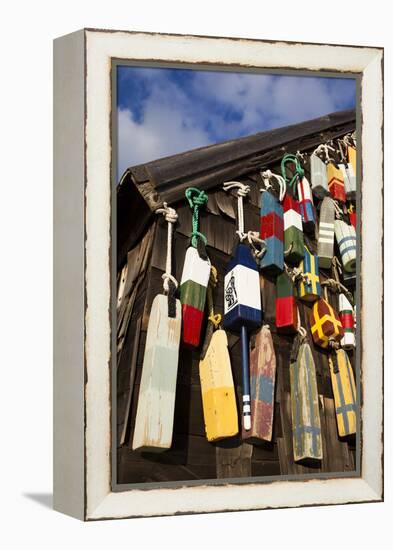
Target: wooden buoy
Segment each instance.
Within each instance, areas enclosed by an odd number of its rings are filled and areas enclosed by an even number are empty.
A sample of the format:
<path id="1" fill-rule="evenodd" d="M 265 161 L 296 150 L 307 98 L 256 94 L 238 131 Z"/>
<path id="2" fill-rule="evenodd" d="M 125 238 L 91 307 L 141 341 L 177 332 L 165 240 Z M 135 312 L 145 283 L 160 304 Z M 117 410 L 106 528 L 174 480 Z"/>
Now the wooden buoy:
<path id="1" fill-rule="evenodd" d="M 304 241 L 300 209 L 298 201 L 287 193 L 285 196 L 283 203 L 284 213 L 284 255 L 285 261 L 291 265 L 298 265 L 304 256 Z"/>
<path id="2" fill-rule="evenodd" d="M 291 265 L 298 265 L 304 255 L 304 243 L 302 219 L 299 202 L 296 198 L 297 186 L 304 176 L 304 171 L 300 163 L 299 158 L 295 155 L 285 154 L 281 162 L 281 168 L 282 176 L 286 182 L 287 192 L 283 201 L 284 213 L 284 258 L 287 263 Z M 291 167 L 291 175 L 288 175 L 288 167 Z"/>
<path id="3" fill-rule="evenodd" d="M 324 163 L 315 151 L 310 157 L 310 161 L 311 181 L 312 191 L 317 198 L 322 200 L 325 196 L 329 195 L 327 180 L 327 170 L 325 162 Z"/>
<path id="4" fill-rule="evenodd" d="M 243 439 L 270 441 L 272 440 L 274 408 L 274 400 L 276 369 L 276 360 L 272 337 L 268 326 L 264 325 L 256 334 L 251 344 L 250 359 L 251 416 L 251 428 L 248 432 L 243 429 Z"/>
<path id="5" fill-rule="evenodd" d="M 348 200 L 356 198 L 356 176 L 351 163 L 343 163 L 338 165 L 343 175 L 344 184 L 346 199 Z"/>
<path id="6" fill-rule="evenodd" d="M 329 197 L 325 197 L 321 204 L 318 237 L 318 259 L 320 267 L 326 269 L 330 268 L 333 256 L 334 256 L 334 232 L 335 210 L 334 201 Z"/>
<path id="7" fill-rule="evenodd" d="M 341 202 L 345 203 L 346 199 L 344 184 L 344 177 L 342 172 L 338 166 L 336 166 L 334 162 L 330 161 L 327 165 L 327 171 L 328 187 L 330 195 L 333 199 Z"/>
<path id="8" fill-rule="evenodd" d="M 219 328 L 221 320 L 221 315 L 214 312 L 213 297 L 213 289 L 217 283 L 217 273 L 213 265 L 211 274 L 207 297 L 209 313 L 208 324 L 206 331 L 205 350 L 199 364 L 199 369 L 204 419 L 207 440 L 211 442 L 236 435 L 238 431 L 238 419 L 237 406 L 226 332 Z"/>
<path id="9" fill-rule="evenodd" d="M 339 293 L 339 316 L 341 323 L 343 327 L 344 333 L 343 337 L 340 342 L 343 348 L 349 350 L 353 349 L 355 346 L 355 333 L 354 326 L 353 307 L 344 293 Z"/>
<path id="10" fill-rule="evenodd" d="M 314 343 L 323 348 L 328 348 L 331 342 L 335 341 L 339 342 L 342 338 L 344 334 L 343 328 L 340 320 L 337 314 L 326 299 L 320 299 L 315 302 L 312 308 L 310 319 L 311 331 Z"/>
<path id="11" fill-rule="evenodd" d="M 195 188 L 188 188 L 185 193 L 191 209 L 193 213 L 192 224 L 191 245 L 187 249 L 181 278 L 180 289 L 180 299 L 182 306 L 183 329 L 182 334 L 182 341 L 187 346 L 198 347 L 200 343 L 201 333 L 206 297 L 206 293 L 210 275 L 210 261 L 205 251 L 206 239 L 198 230 L 199 222 L 199 208 L 206 204 L 208 198 L 205 192 Z"/>
<path id="12" fill-rule="evenodd" d="M 321 287 L 319 277 L 318 256 L 312 254 L 305 245 L 305 254 L 299 268 L 303 275 L 299 285 L 299 298 L 307 302 L 313 302 L 319 298 L 321 294 Z"/>
<path id="13" fill-rule="evenodd" d="M 315 224 L 316 218 L 314 205 L 311 192 L 310 185 L 305 175 L 299 182 L 297 188 L 297 192 L 299 200 L 300 211 L 304 230 L 307 233 L 314 233 L 315 229 Z"/>
<path id="14" fill-rule="evenodd" d="M 260 293 L 259 274 L 249 246 L 239 243 L 236 248 L 234 256 L 228 266 L 224 284 L 224 327 L 229 330 L 240 333 L 241 337 L 242 357 L 243 406 L 243 425 L 246 430 L 251 429 L 250 408 L 249 363 L 248 336 L 248 330 L 258 327 L 262 322 L 261 299 Z"/>
<path id="15" fill-rule="evenodd" d="M 356 386 L 352 369 L 349 359 L 346 353 L 343 349 L 337 349 L 329 358 L 329 362 L 332 385 L 336 413 L 338 433 L 341 438 L 356 433 L 356 417 L 357 411 L 356 390 Z"/>
<path id="16" fill-rule="evenodd" d="M 280 196 L 284 197 L 285 191 L 285 182 L 281 176 L 273 174 L 269 171 L 266 171 L 261 174 L 267 188 L 261 190 L 260 225 L 260 237 L 265 241 L 266 247 L 265 252 L 260 261 L 260 267 L 261 271 L 274 275 L 283 271 L 284 265 L 284 232 L 283 209 L 280 200 L 269 190 L 271 186 L 270 180 L 274 177 L 280 182 Z"/>
<path id="17" fill-rule="evenodd" d="M 261 325 L 262 319 L 261 296 L 258 267 L 249 246 L 242 242 L 246 237 L 244 230 L 243 207 L 243 198 L 249 191 L 249 187 L 239 182 L 226 182 L 223 190 L 229 190 L 236 187 L 238 191 L 238 217 L 239 227 L 237 233 L 241 242 L 236 246 L 235 252 L 227 267 L 224 283 L 224 328 L 236 332 L 240 332 L 241 338 L 242 368 L 243 402 L 243 426 L 245 430 L 250 430 L 251 426 L 250 394 L 249 361 L 248 330 L 254 329 Z"/>
<path id="18" fill-rule="evenodd" d="M 356 271 L 356 235 L 355 228 L 351 225 L 340 219 L 336 219 L 334 225 L 336 239 L 340 250 L 341 262 L 345 271 L 352 273 Z"/>
<path id="19" fill-rule="evenodd" d="M 208 258 L 201 258 L 197 249 L 192 246 L 187 248 L 180 286 L 180 298 L 182 306 L 183 327 L 182 338 L 184 344 L 195 347 L 199 347 L 205 304 L 207 287 L 210 274 L 210 262 Z"/>
<path id="20" fill-rule="evenodd" d="M 351 165 L 353 169 L 354 174 L 356 177 L 356 148 L 350 145 L 348 145 L 347 149 L 348 161 Z"/>
<path id="21" fill-rule="evenodd" d="M 304 328 L 302 333 L 296 337 L 294 343 L 291 355 L 290 370 L 291 405 L 294 462 L 309 460 L 321 460 L 323 457 L 318 397 L 315 366 L 311 349 L 306 337 Z"/>
<path id="22" fill-rule="evenodd" d="M 165 294 L 159 294 L 154 298 L 150 314 L 145 348 L 132 447 L 133 450 L 156 451 L 162 451 L 171 447 L 172 441 L 178 362 L 179 347 L 181 332 L 181 302 L 175 298 L 177 283 L 171 273 L 172 236 L 173 226 L 177 218 L 176 212 L 164 203 L 164 207 L 156 212 L 163 213 L 168 223 L 168 233 L 166 271 L 163 276 Z"/>
<path id="23" fill-rule="evenodd" d="M 276 327 L 279 332 L 288 333 L 292 333 L 298 331 L 298 310 L 295 297 L 295 291 L 293 283 L 288 273 L 285 271 L 277 277 L 276 284 Z"/>

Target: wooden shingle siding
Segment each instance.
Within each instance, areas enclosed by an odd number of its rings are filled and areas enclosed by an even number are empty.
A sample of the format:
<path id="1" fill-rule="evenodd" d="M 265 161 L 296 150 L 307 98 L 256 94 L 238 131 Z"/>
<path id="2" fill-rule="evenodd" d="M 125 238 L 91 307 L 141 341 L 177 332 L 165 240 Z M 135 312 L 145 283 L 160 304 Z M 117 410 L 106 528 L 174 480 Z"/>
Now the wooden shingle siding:
<path id="1" fill-rule="evenodd" d="M 272 442 L 263 442 L 253 446 L 241 441 L 240 435 L 214 443 L 206 441 L 199 376 L 200 351 L 180 347 L 174 422 L 173 445 L 170 449 L 159 455 L 131 450 L 149 314 L 154 297 L 162 291 L 162 275 L 165 269 L 167 226 L 163 219 L 156 219 L 153 214 L 154 206 L 166 201 L 176 208 L 179 216 L 173 236 L 173 274 L 180 281 L 186 249 L 189 244 L 191 224 L 191 212 L 184 199 L 184 189 L 191 184 L 206 189 L 209 196 L 207 207 L 200 217 L 200 229 L 208 239 L 207 254 L 218 272 L 218 282 L 213 295 L 216 312 L 223 313 L 223 291 L 224 273 L 234 246 L 237 217 L 236 195 L 222 191 L 222 183 L 230 178 L 250 185 L 250 192 L 244 203 L 246 231 L 259 229 L 261 175 L 262 166 L 280 174 L 279 161 L 285 152 L 312 151 L 321 141 L 354 130 L 355 114 L 351 110 L 284 129 L 280 129 L 232 142 L 185 153 L 129 169 L 118 188 L 118 271 L 128 262 L 127 276 L 122 299 L 118 309 L 117 421 L 118 446 L 117 461 L 118 483 L 156 482 L 289 474 L 350 471 L 355 468 L 355 439 L 339 439 L 327 353 L 309 341 L 315 364 L 324 459 L 318 464 L 296 464 L 293 459 L 289 365 L 293 336 L 278 334 L 275 325 L 275 305 L 276 291 L 275 278 L 265 274 L 260 276 L 265 324 L 269 324 L 276 354 L 277 368 Z M 228 332 L 228 341 L 238 412 L 242 405 L 240 336 Z M 310 335 L 310 314 L 312 305 L 297 300 L 301 322 Z M 317 251 L 317 240 L 305 236 L 305 244 L 314 255 Z M 329 292 L 329 303 L 338 311 L 337 296 Z M 321 284 L 330 275 L 330 271 L 319 268 Z M 354 351 L 347 354 L 354 366 Z M 130 213 L 131 202 L 135 207 L 133 217 Z M 306 178 L 310 177 L 309 168 L 306 164 Z"/>

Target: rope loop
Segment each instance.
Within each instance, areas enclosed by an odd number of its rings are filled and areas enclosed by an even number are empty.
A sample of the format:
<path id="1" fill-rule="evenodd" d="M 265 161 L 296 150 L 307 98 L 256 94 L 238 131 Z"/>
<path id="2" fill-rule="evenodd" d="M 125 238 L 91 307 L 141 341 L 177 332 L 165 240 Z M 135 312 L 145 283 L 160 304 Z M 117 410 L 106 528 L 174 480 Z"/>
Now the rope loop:
<path id="1" fill-rule="evenodd" d="M 208 196 L 206 192 L 197 188 L 193 187 L 186 188 L 185 195 L 190 207 L 193 212 L 192 217 L 192 224 L 191 243 L 194 248 L 197 248 L 199 237 L 204 243 L 206 247 L 207 244 L 207 239 L 203 234 L 199 232 L 199 208 L 207 204 Z"/>
<path id="2" fill-rule="evenodd" d="M 218 273 L 216 268 L 214 267 L 216 266 L 211 265 L 211 269 L 210 273 L 209 284 L 213 288 L 215 288 L 217 286 L 218 280 Z"/>
<path id="3" fill-rule="evenodd" d="M 171 274 L 167 272 L 163 272 L 165 273 L 162 276 L 163 282 L 163 286 L 165 293 L 168 293 L 170 289 L 169 282 L 170 280 L 173 284 L 175 289 L 179 288 L 178 287 L 178 283 L 175 277 Z"/>
<path id="4" fill-rule="evenodd" d="M 208 317 L 208 321 L 210 321 L 213 326 L 214 330 L 218 329 L 222 321 L 222 315 L 217 313 L 217 315 L 214 310 L 213 293 L 214 288 L 217 286 L 218 280 L 218 272 L 215 266 L 211 265 L 209 282 L 207 292 L 207 301 L 208 313 L 209 313 Z"/>
<path id="5" fill-rule="evenodd" d="M 329 347 L 335 350 L 338 350 L 340 346 L 338 342 L 332 337 L 330 337 L 328 341 L 328 343 Z"/>
<path id="6" fill-rule="evenodd" d="M 228 182 L 224 182 L 223 187 L 224 191 L 228 191 L 235 188 L 237 189 L 238 207 L 238 228 L 237 232 L 241 243 L 246 237 L 244 230 L 244 220 L 243 203 L 243 199 L 250 191 L 250 186 L 240 182 L 234 181 L 230 181 Z"/>
<path id="7" fill-rule="evenodd" d="M 164 202 L 162 208 L 158 208 L 156 211 L 157 214 L 162 214 L 166 222 L 174 224 L 177 220 L 178 219 L 178 215 L 175 209 L 168 206 L 167 202 Z"/>
<path id="8" fill-rule="evenodd" d="M 218 329 L 222 321 L 222 315 L 218 313 L 217 314 L 211 315 L 209 315 L 208 320 L 213 324 L 214 328 L 214 329 Z"/>
<path id="9" fill-rule="evenodd" d="M 178 283 L 176 279 L 172 274 L 172 259 L 173 237 L 174 224 L 177 223 L 178 215 L 175 209 L 168 206 L 167 202 L 163 202 L 163 207 L 156 209 L 156 214 L 162 214 L 167 224 L 167 247 L 165 271 L 162 276 L 164 293 L 167 297 L 168 303 L 168 316 L 172 318 L 176 317 L 176 291 L 178 287 Z"/>
<path id="10" fill-rule="evenodd" d="M 297 267 L 289 268 L 286 263 L 285 266 L 285 270 L 292 280 L 293 283 L 296 283 L 300 281 L 304 283 L 305 284 L 309 284 L 310 282 L 309 277 L 302 271 L 298 268 Z"/>
<path id="11" fill-rule="evenodd" d="M 299 335 L 300 342 L 298 343 L 301 344 L 307 337 L 307 333 L 305 328 L 303 326 L 302 328 L 301 322 L 299 309 L 297 309 L 297 314 L 298 326 L 297 331 Z"/>
<path id="12" fill-rule="evenodd" d="M 271 183 L 272 178 L 274 178 L 278 181 L 279 187 L 279 201 L 282 202 L 285 196 L 286 188 L 286 184 L 285 179 L 281 175 L 273 173 L 269 170 L 261 171 L 261 176 L 266 189 L 261 189 L 261 193 L 273 187 Z"/>
<path id="13" fill-rule="evenodd" d="M 254 231 L 248 231 L 245 235 L 246 239 L 247 239 L 249 244 L 252 249 L 252 252 L 255 258 L 258 259 L 262 258 L 266 251 L 266 244 L 265 240 L 261 239 L 258 232 Z"/>
<path id="14" fill-rule="evenodd" d="M 341 207 L 338 202 L 339 201 L 334 200 L 333 201 L 335 212 L 337 219 L 341 220 L 344 213 L 343 209 Z"/>
<path id="15" fill-rule="evenodd" d="M 319 157 L 324 156 L 324 159 L 321 159 L 326 163 L 324 164 L 328 164 L 331 160 L 330 156 L 329 155 L 329 150 L 333 152 L 336 150 L 333 147 L 326 144 L 321 144 L 314 150 L 313 154 L 317 154 Z"/>
<path id="16" fill-rule="evenodd" d="M 238 196 L 245 197 L 250 191 L 250 186 L 241 182 L 234 181 L 224 182 L 223 187 L 224 191 L 227 191 L 234 188 L 237 188 L 237 192 Z"/>
<path id="17" fill-rule="evenodd" d="M 185 195 L 188 201 L 190 208 L 193 209 L 196 207 L 204 206 L 208 200 L 208 196 L 206 192 L 194 187 L 190 187 L 185 190 Z"/>
<path id="18" fill-rule="evenodd" d="M 299 159 L 296 155 L 290 154 L 285 154 L 281 162 L 281 170 L 282 176 L 286 184 L 287 189 L 290 188 L 295 197 L 295 187 L 298 182 L 304 177 L 305 173 L 303 168 L 300 163 Z M 293 164 L 295 167 L 292 177 L 287 176 L 286 170 L 287 164 Z"/>
<path id="19" fill-rule="evenodd" d="M 168 224 L 167 237 L 167 246 L 166 265 L 164 274 L 162 274 L 164 294 L 169 295 L 171 289 L 170 286 L 170 281 L 173 285 L 175 291 L 178 287 L 178 282 L 172 274 L 172 250 L 173 228 L 174 225 L 177 221 L 178 215 L 175 209 L 168 206 L 167 202 L 163 202 L 163 207 L 156 209 L 156 214 L 162 214 L 164 218 Z"/>

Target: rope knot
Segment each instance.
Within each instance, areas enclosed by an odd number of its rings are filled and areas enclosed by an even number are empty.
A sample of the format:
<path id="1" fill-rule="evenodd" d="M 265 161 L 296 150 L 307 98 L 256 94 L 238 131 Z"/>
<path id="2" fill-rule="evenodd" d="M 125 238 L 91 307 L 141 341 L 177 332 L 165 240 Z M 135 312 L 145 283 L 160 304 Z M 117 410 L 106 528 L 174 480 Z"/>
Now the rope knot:
<path id="1" fill-rule="evenodd" d="M 172 224 L 176 223 L 177 219 L 178 219 L 178 215 L 175 209 L 167 206 L 169 205 L 165 201 L 162 208 L 158 208 L 156 211 L 157 214 L 162 214 L 167 222 Z"/>
<path id="2" fill-rule="evenodd" d="M 191 209 L 193 209 L 196 207 L 204 206 L 206 204 L 208 200 L 208 196 L 204 190 L 201 190 L 197 188 L 191 187 L 186 189 L 185 195 L 187 199 Z"/>
<path id="3" fill-rule="evenodd" d="M 163 215 L 168 225 L 167 236 L 167 244 L 166 265 L 164 274 L 162 275 L 164 292 L 168 295 L 168 302 L 173 301 L 169 298 L 172 293 L 171 283 L 175 292 L 178 287 L 178 283 L 176 279 L 172 274 L 172 245 L 174 225 L 178 219 L 178 215 L 175 209 L 168 206 L 167 202 L 163 202 L 163 207 L 157 209 L 155 213 Z M 173 316 L 177 313 L 175 309 L 174 314 L 169 316 Z"/>
<path id="4" fill-rule="evenodd" d="M 192 215 L 192 224 L 191 243 L 193 247 L 198 248 L 198 243 L 200 238 L 206 247 L 207 243 L 207 239 L 199 230 L 199 208 L 207 203 L 208 199 L 207 193 L 203 190 L 194 187 L 186 188 L 185 195 L 188 201 L 189 205 L 193 212 Z"/>
<path id="5" fill-rule="evenodd" d="M 228 181 L 230 182 L 225 182 L 223 185 L 223 189 L 226 191 L 231 190 L 229 189 L 237 188 L 237 193 L 238 197 L 245 197 L 250 191 L 250 186 L 245 184 L 241 182 L 233 181 Z"/>
<path id="6" fill-rule="evenodd" d="M 293 195 L 296 196 L 295 185 L 304 177 L 305 173 L 303 168 L 300 163 L 299 159 L 296 155 L 290 154 L 285 154 L 281 162 L 281 170 L 282 176 L 286 183 L 287 188 L 291 188 Z M 287 164 L 294 164 L 294 169 L 292 177 L 287 175 Z"/>
<path id="7" fill-rule="evenodd" d="M 252 249 L 253 254 L 256 259 L 260 259 L 264 255 L 266 251 L 266 242 L 262 239 L 260 237 L 259 233 L 255 231 L 248 231 L 244 236 L 247 240 Z"/>
<path id="8" fill-rule="evenodd" d="M 262 171 L 261 174 L 262 179 L 266 189 L 261 189 L 262 192 L 268 189 L 273 188 L 271 181 L 274 177 L 278 181 L 279 185 L 279 201 L 282 202 L 284 198 L 286 190 L 286 184 L 284 179 L 281 175 L 273 173 L 269 170 Z"/>
<path id="9" fill-rule="evenodd" d="M 208 318 L 208 319 L 213 325 L 215 329 L 218 329 L 222 321 L 222 315 L 218 313 L 219 314 L 210 315 Z"/>

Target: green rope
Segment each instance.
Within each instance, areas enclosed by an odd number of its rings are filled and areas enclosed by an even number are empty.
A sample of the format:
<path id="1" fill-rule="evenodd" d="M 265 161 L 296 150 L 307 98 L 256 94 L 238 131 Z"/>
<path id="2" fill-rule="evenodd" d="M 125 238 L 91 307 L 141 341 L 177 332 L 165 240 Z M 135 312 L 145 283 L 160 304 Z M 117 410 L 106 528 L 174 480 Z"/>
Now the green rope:
<path id="1" fill-rule="evenodd" d="M 205 245 L 207 245 L 207 241 L 206 236 L 199 232 L 199 208 L 207 203 L 208 199 L 208 195 L 202 190 L 192 187 L 188 187 L 185 192 L 185 195 L 188 201 L 189 205 L 193 212 L 192 215 L 192 227 L 191 242 L 192 246 L 196 248 L 198 242 L 198 238 L 201 238 Z"/>
<path id="2" fill-rule="evenodd" d="M 296 155 L 290 154 L 285 154 L 281 162 L 281 170 L 282 176 L 286 183 L 287 189 L 290 188 L 294 196 L 297 196 L 295 184 L 303 178 L 305 174 L 304 170 L 301 165 Z M 288 163 L 295 164 L 295 169 L 292 177 L 287 176 L 286 171 L 286 166 Z"/>

